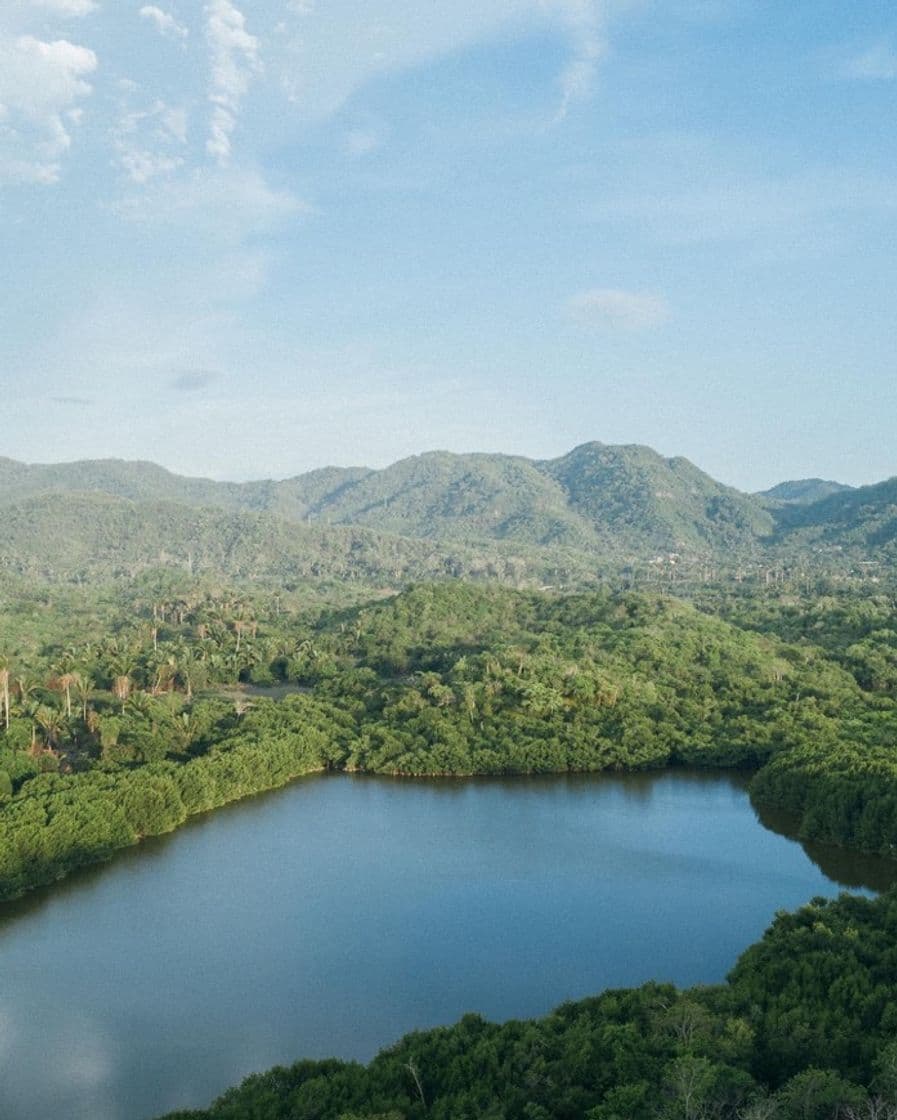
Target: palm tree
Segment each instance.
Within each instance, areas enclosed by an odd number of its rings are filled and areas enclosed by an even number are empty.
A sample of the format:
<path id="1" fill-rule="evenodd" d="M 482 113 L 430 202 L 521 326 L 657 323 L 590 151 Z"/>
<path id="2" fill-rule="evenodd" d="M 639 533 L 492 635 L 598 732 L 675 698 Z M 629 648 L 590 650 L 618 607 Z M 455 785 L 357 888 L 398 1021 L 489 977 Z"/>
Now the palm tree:
<path id="1" fill-rule="evenodd" d="M 15 678 L 15 688 L 19 698 L 19 702 L 23 710 L 27 710 L 32 696 L 37 690 L 39 686 L 36 678 L 27 673 L 23 673 Z"/>
<path id="2" fill-rule="evenodd" d="M 116 699 L 120 701 L 123 712 L 126 703 L 131 693 L 133 683 L 131 675 L 134 669 L 134 658 L 128 651 L 116 648 L 109 662 L 109 672 L 112 679 L 112 692 Z"/>
<path id="3" fill-rule="evenodd" d="M 5 730 L 8 732 L 10 727 L 10 672 L 8 665 L 8 661 L 4 658 L 0 664 L 0 704 L 2 706 Z"/>
<path id="4" fill-rule="evenodd" d="M 179 641 L 175 647 L 174 658 L 176 673 L 184 685 L 187 701 L 193 700 L 193 682 L 199 666 L 201 662 L 193 648 L 187 642 Z"/>
<path id="5" fill-rule="evenodd" d="M 82 720 L 87 724 L 88 706 L 94 683 L 90 674 L 86 672 L 78 672 L 72 674 L 72 687 L 74 688 L 80 708 Z"/>
<path id="6" fill-rule="evenodd" d="M 78 676 L 75 672 L 68 670 L 57 677 L 51 682 L 51 686 L 62 693 L 64 697 L 66 717 L 70 719 L 72 710 L 71 699 L 71 690 Z"/>
<path id="7" fill-rule="evenodd" d="M 113 680 L 113 694 L 121 703 L 123 713 L 125 705 L 131 693 L 132 682 L 129 675 L 124 673 L 116 676 Z"/>
<path id="8" fill-rule="evenodd" d="M 40 727 L 44 733 L 47 748 L 51 751 L 55 751 L 59 747 L 64 725 L 62 713 L 53 708 L 43 705 L 39 705 L 33 715 L 34 724 Z M 32 751 L 37 754 L 36 739 L 33 734 L 32 739 Z"/>

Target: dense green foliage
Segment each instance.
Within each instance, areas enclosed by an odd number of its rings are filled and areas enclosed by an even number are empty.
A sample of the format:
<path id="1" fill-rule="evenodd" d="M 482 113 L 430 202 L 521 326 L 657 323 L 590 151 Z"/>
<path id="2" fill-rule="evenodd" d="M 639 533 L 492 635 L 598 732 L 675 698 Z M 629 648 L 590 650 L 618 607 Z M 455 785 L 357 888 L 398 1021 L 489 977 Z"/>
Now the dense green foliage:
<path id="1" fill-rule="evenodd" d="M 897 1110 L 897 897 L 891 894 L 873 902 L 847 897 L 831 904 L 820 899 L 792 915 L 780 915 L 762 940 L 743 955 L 725 985 L 682 992 L 656 983 L 563 1005 L 542 1020 L 494 1025 L 470 1014 L 453 1027 L 410 1034 L 365 1066 L 335 1061 L 304 1062 L 251 1077 L 207 1110 L 173 1114 L 170 1120 L 357 1120 L 389 1117 L 393 1120 L 672 1120 L 827 1120 L 838 1117 L 890 1120 Z"/>
<path id="2" fill-rule="evenodd" d="M 840 603 L 845 616 L 824 650 L 796 633 L 819 609 L 819 602 L 794 609 L 772 596 L 761 605 L 729 600 L 713 614 L 669 597 L 607 592 L 569 596 L 449 583 L 419 587 L 361 607 L 317 608 L 294 595 L 239 596 L 187 580 L 182 584 L 148 582 L 126 594 L 71 591 L 18 596 L 0 617 L 0 721 L 0 797 L 0 897 L 9 897 L 183 822 L 188 816 L 321 767 L 403 775 L 467 775 L 636 769 L 681 764 L 759 769 L 751 790 L 757 800 L 798 814 L 804 835 L 893 853 L 895 841 L 897 678 L 870 668 L 891 656 L 886 598 Z M 279 704 L 258 694 L 266 688 L 304 692 Z"/>
<path id="3" fill-rule="evenodd" d="M 192 814 L 204 812 L 245 796 L 281 786 L 299 776 L 320 768 L 333 744 L 339 741 L 341 729 L 310 697 L 292 696 L 279 705 L 267 699 L 237 724 L 233 715 L 214 723 L 216 743 L 209 747 L 201 709 L 184 722 L 177 744 L 186 752 L 182 760 L 154 762 L 138 767 L 100 768 L 77 774 L 42 773 L 26 783 L 0 814 L 0 881 L 3 896 L 10 897 L 61 877 L 76 867 L 109 857 L 114 851 L 178 827 Z M 201 730 L 197 738 L 190 735 L 198 722 Z"/>
<path id="4" fill-rule="evenodd" d="M 328 606 L 301 590 L 240 592 L 164 572 L 122 589 L 10 587 L 0 602 L 0 897 L 11 897 L 227 802 L 322 768 L 423 775 L 619 769 L 685 764 L 750 768 L 754 798 L 795 814 L 804 835 L 896 854 L 897 846 L 897 606 L 882 589 L 811 592 L 708 588 L 692 604 L 656 594 L 603 591 L 570 596 L 446 581 L 359 605 Z M 892 1120 L 897 1113 L 897 896 L 872 902 L 848 898 L 779 917 L 767 936 L 742 957 L 726 986 L 682 992 L 658 984 L 571 1004 L 538 1022 L 494 1025 L 469 1015 L 458 1026 L 409 1036 L 370 1063 L 308 1062 L 258 1075 L 193 1117 L 316 1120 L 492 1117 L 496 1120 L 729 1120 Z"/>
<path id="5" fill-rule="evenodd" d="M 758 496 L 776 502 L 786 502 L 802 504 L 809 504 L 834 494 L 847 491 L 854 488 L 834 481 L 815 478 L 810 479 L 790 480 L 780 483 L 765 491 L 761 492 Z"/>
<path id="6" fill-rule="evenodd" d="M 897 542 L 895 481 L 852 490 L 811 479 L 752 497 L 721 486 L 684 459 L 665 459 L 646 448 L 587 444 L 556 460 L 432 453 L 377 471 L 331 468 L 285 481 L 236 484 L 180 478 L 150 464 L 104 462 L 33 468 L 0 459 L 0 899 L 10 898 L 181 824 L 190 816 L 322 768 L 414 775 L 523 773 L 700 765 L 750 768 L 755 803 L 792 814 L 803 836 L 897 855 L 897 612 L 889 567 Z M 847 899 L 780 916 L 766 937 L 743 956 L 725 986 L 682 992 L 656 984 L 564 1006 L 540 1022 L 494 1025 L 469 1015 L 456 1026 L 409 1036 L 370 1063 L 306 1062 L 251 1078 L 193 1120 L 411 1120 L 418 1117 L 523 1120 L 897 1120 L 897 897 Z M 645 582 L 689 593 L 693 604 L 625 589 Z"/>
<path id="7" fill-rule="evenodd" d="M 601 578 L 593 557 L 568 548 L 513 544 L 489 540 L 473 544 L 446 541 L 438 550 L 426 541 L 404 538 L 364 528 L 298 524 L 266 513 L 229 511 L 170 502 L 132 501 L 103 494 L 48 494 L 9 503 L 2 509 L 3 533 L 0 543 L 0 575 L 19 577 L 33 583 L 94 583 L 114 580 L 125 581 L 158 569 L 250 585 L 264 582 L 271 586 L 304 586 L 337 595 L 347 583 L 366 588 L 396 588 L 416 580 L 458 578 L 536 584 L 585 584 Z"/>

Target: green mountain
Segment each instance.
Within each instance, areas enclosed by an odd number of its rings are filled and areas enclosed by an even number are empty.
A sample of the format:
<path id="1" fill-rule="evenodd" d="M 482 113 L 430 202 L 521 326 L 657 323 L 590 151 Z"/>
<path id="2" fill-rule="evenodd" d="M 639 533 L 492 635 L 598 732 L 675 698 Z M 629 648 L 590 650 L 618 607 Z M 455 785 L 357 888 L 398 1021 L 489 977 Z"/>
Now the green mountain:
<path id="1" fill-rule="evenodd" d="M 382 470 L 328 468 L 278 482 L 223 483 L 177 476 L 151 463 L 105 460 L 46 466 L 31 466 L 0 459 L 0 504 L 60 491 L 95 492 L 136 501 L 174 501 L 185 505 L 270 513 L 288 520 L 363 527 L 406 537 L 444 541 L 507 541 L 529 546 L 560 546 L 584 551 L 643 559 L 653 552 L 687 551 L 710 555 L 749 547 L 773 529 L 773 519 L 758 499 L 723 486 L 684 459 L 665 459 L 647 447 L 613 447 L 591 442 L 556 460 L 538 461 L 508 455 L 434 452 L 405 459 Z"/>
<path id="2" fill-rule="evenodd" d="M 128 578 L 159 566 L 229 580 L 276 581 L 290 584 L 334 582 L 393 588 L 414 581 L 453 578 L 496 580 L 523 585 L 593 581 L 598 571 L 594 560 L 569 550 L 529 548 L 488 541 L 470 544 L 448 542 L 435 548 L 432 542 L 402 538 L 356 526 L 303 525 L 266 513 L 238 512 L 165 501 L 132 501 L 100 493 L 47 493 L 0 506 L 0 572 L 33 580 L 73 582 Z"/>
<path id="3" fill-rule="evenodd" d="M 713 553 L 743 550 L 774 531 L 773 518 L 755 498 L 720 484 L 683 457 L 665 459 L 648 447 L 636 445 L 614 446 L 588 442 L 559 459 L 540 464 L 541 469 L 557 480 L 564 489 L 569 506 L 589 522 L 602 544 L 623 540 L 651 545 L 663 550 Z"/>
<path id="4" fill-rule="evenodd" d="M 207 506 L 239 511 L 271 512 L 293 520 L 303 520 L 321 499 L 338 492 L 344 484 L 356 481 L 370 472 L 363 468 L 327 468 L 311 472 L 299 478 L 278 482 L 268 480 L 243 483 L 223 482 L 177 475 L 151 462 L 117 460 L 87 460 L 69 463 L 26 465 L 7 458 L 0 458 L 0 505 L 39 495 L 64 492 L 100 493 L 134 501 L 172 501 L 191 506 Z"/>
<path id="5" fill-rule="evenodd" d="M 778 540 L 781 548 L 791 551 L 833 551 L 846 552 L 871 561 L 897 561 L 897 477 L 876 484 L 839 492 L 808 505 L 793 505 L 777 512 L 779 524 Z"/>
<path id="6" fill-rule="evenodd" d="M 365 579 L 379 586 L 445 574 L 505 578 L 517 583 L 583 584 L 628 566 L 670 574 L 670 554 L 677 554 L 676 571 L 700 572 L 702 565 L 738 567 L 754 564 L 849 564 L 897 559 L 897 479 L 856 490 L 816 479 L 784 483 L 758 496 L 723 486 L 683 457 L 667 459 L 647 447 L 587 443 L 554 460 L 534 460 L 510 455 L 433 452 L 408 458 L 381 470 L 330 467 L 281 481 L 223 482 L 178 476 L 151 463 L 110 460 L 31 466 L 0 458 L 0 511 L 6 526 L 0 558 L 7 571 L 79 573 L 86 578 L 164 563 L 213 571 L 232 578 Z"/>
<path id="7" fill-rule="evenodd" d="M 767 490 L 760 492 L 757 496 L 777 503 L 782 502 L 801 504 L 809 504 L 820 500 L 833 494 L 851 490 L 850 486 L 834 481 L 817 478 L 785 481 Z"/>

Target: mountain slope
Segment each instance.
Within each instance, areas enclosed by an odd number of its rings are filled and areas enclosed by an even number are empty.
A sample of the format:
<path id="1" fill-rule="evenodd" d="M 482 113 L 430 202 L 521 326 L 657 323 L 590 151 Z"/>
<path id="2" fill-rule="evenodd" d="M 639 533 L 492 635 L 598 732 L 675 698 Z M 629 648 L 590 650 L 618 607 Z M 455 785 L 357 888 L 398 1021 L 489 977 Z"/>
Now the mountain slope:
<path id="1" fill-rule="evenodd" d="M 897 559 L 897 477 L 879 483 L 833 494 L 809 505 L 792 505 L 778 511 L 779 530 L 777 538 L 782 547 L 790 550 L 833 549 L 865 554 L 869 559 L 890 560 Z"/>
<path id="2" fill-rule="evenodd" d="M 777 502 L 808 504 L 818 501 L 831 495 L 853 489 L 849 486 L 835 481 L 816 478 L 784 481 L 767 490 L 758 493 L 757 497 Z"/>
<path id="3" fill-rule="evenodd" d="M 318 516 L 330 523 L 368 525 L 409 536 L 431 539 L 482 539 L 515 540 L 530 544 L 561 544 L 588 548 L 596 543 L 590 527 L 568 507 L 563 490 L 528 459 L 501 455 L 433 452 L 403 460 L 374 473 L 325 498 L 318 507 Z"/>
<path id="4" fill-rule="evenodd" d="M 213 506 L 231 510 L 270 511 L 293 520 L 303 520 L 322 498 L 339 491 L 342 486 L 362 478 L 370 472 L 364 468 L 326 468 L 284 481 L 264 481 L 241 483 L 223 482 L 177 475 L 151 462 L 117 460 L 86 460 L 69 463 L 28 465 L 0 457 L 0 504 L 44 494 L 64 492 L 92 492 L 137 501 L 173 501 L 192 506 Z"/>
<path id="5" fill-rule="evenodd" d="M 137 501 L 159 500 L 237 511 L 269 512 L 287 520 L 369 527 L 377 531 L 434 541 L 505 541 L 527 546 L 567 548 L 640 560 L 661 550 L 713 555 L 751 548 L 774 528 L 772 518 L 759 499 L 721 485 L 684 459 L 665 459 L 647 447 L 611 447 L 591 442 L 556 460 L 536 461 L 509 455 L 434 452 L 405 459 L 382 470 L 328 468 L 282 481 L 223 483 L 177 476 L 152 464 L 106 460 L 47 466 L 29 466 L 0 459 L 0 505 L 32 496 L 57 492 L 95 492 Z"/>
<path id="6" fill-rule="evenodd" d="M 588 442 L 560 458 L 540 464 L 541 469 L 562 484 L 571 508 L 590 523 L 599 538 L 646 542 L 658 548 L 677 551 L 746 549 L 773 531 L 773 518 L 754 497 L 721 485 L 684 458 L 665 459 L 650 448 L 637 445 L 614 446 Z"/>
<path id="7" fill-rule="evenodd" d="M 447 543 L 435 548 L 432 542 L 402 538 L 354 526 L 300 525 L 272 515 L 188 506 L 171 502 L 135 502 L 102 494 L 43 494 L 0 507 L 0 572 L 37 580 L 76 582 L 133 577 L 149 568 L 166 567 L 228 579 L 291 582 L 357 581 L 376 587 L 396 586 L 413 581 L 446 578 L 485 579 L 535 585 L 547 582 L 593 582 L 598 574 L 595 560 L 568 550 L 530 548 L 488 541 L 470 545 Z"/>

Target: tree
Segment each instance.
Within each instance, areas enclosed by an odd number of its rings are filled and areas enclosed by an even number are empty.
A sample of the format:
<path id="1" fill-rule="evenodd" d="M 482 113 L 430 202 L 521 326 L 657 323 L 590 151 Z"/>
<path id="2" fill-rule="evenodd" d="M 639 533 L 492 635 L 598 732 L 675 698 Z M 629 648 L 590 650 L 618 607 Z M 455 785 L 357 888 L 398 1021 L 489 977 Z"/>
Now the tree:
<path id="1" fill-rule="evenodd" d="M 4 658 L 0 663 L 0 708 L 4 723 L 4 729 L 8 732 L 10 728 L 10 682 L 11 676 L 8 664 Z"/>

